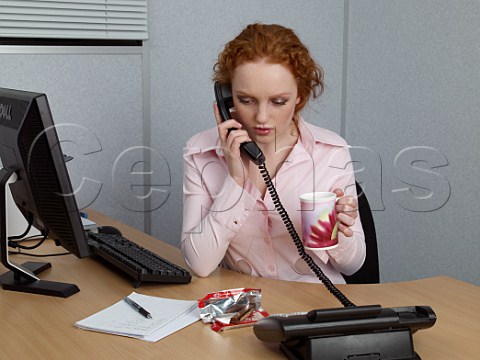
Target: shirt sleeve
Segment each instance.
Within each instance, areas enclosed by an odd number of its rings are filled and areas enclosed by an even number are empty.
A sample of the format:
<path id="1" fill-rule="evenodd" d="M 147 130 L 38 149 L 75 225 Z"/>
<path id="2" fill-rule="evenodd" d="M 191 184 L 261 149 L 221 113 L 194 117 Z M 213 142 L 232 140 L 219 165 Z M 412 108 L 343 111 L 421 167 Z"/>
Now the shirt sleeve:
<path id="1" fill-rule="evenodd" d="M 240 186 L 225 172 L 216 167 L 212 167 L 207 173 L 199 171 L 192 156 L 185 156 L 184 161 L 184 180 L 183 189 L 184 197 L 183 224 L 181 244 L 181 249 L 187 264 L 195 274 L 201 277 L 206 277 L 217 268 L 223 258 L 234 235 L 244 223 L 255 206 L 255 199 L 249 192 L 252 188 L 249 183 L 244 189 Z M 218 193 L 212 195 L 206 188 L 204 184 L 213 179 L 223 179 L 224 181 Z"/>

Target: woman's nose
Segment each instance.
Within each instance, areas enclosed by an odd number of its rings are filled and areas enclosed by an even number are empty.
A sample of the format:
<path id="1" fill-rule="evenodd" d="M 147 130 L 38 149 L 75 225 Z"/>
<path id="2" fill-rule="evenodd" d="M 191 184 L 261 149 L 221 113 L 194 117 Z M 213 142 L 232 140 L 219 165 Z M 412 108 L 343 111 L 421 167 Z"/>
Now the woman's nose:
<path id="1" fill-rule="evenodd" d="M 260 103 L 257 108 L 257 110 L 256 119 L 258 123 L 266 123 L 268 120 L 268 104 L 264 104 Z"/>

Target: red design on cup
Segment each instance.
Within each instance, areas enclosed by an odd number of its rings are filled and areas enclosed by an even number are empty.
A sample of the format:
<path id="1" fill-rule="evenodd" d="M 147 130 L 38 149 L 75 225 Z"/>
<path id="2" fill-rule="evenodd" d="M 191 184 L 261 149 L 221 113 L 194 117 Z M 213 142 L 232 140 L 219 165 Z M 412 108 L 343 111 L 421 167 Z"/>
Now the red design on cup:
<path id="1" fill-rule="evenodd" d="M 335 246 L 338 242 L 337 233 L 338 230 L 337 217 L 335 212 L 328 214 L 328 221 L 317 220 L 317 225 L 310 225 L 311 232 L 309 237 L 305 241 L 305 246 L 311 248 L 323 248 Z"/>

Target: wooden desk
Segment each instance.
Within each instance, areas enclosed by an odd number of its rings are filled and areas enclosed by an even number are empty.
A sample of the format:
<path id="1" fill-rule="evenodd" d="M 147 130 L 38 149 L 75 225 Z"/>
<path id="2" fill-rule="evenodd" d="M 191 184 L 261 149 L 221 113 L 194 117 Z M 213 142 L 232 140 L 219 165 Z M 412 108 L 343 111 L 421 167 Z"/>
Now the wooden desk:
<path id="1" fill-rule="evenodd" d="M 222 359 L 286 359 L 276 345 L 263 343 L 256 338 L 251 328 L 236 329 L 223 333 L 216 333 L 200 321 L 155 343 L 150 343 L 135 339 L 75 329 L 74 323 L 112 304 L 134 290 L 128 277 L 117 274 L 101 263 L 92 259 L 79 259 L 72 255 L 36 260 L 23 255 L 14 255 L 11 259 L 19 264 L 25 261 L 50 261 L 53 267 L 40 276 L 44 279 L 76 283 L 81 291 L 67 299 L 11 292 L 0 289 L 0 359 Z M 415 349 L 423 359 L 476 359 L 480 353 L 478 337 L 480 333 L 480 287 L 443 276 L 407 282 L 372 285 L 339 285 L 340 289 L 357 305 L 380 304 L 385 307 L 419 305 L 431 305 L 437 315 L 438 321 L 432 328 L 414 333 Z M 311 309 L 342 306 L 321 285 L 286 282 L 253 277 L 219 269 L 208 278 L 194 278 L 189 285 L 144 284 L 135 290 L 139 293 L 163 297 L 192 300 L 201 298 L 209 292 L 238 287 L 257 287 L 262 289 L 262 306 L 270 313 L 306 311 Z M 166 258 L 182 266 L 186 266 L 178 249 L 93 211 L 90 216 L 100 224 L 116 226 L 122 230 L 125 236 L 161 254 Z M 39 253 L 63 252 L 63 248 L 55 248 L 51 242 L 40 247 Z"/>

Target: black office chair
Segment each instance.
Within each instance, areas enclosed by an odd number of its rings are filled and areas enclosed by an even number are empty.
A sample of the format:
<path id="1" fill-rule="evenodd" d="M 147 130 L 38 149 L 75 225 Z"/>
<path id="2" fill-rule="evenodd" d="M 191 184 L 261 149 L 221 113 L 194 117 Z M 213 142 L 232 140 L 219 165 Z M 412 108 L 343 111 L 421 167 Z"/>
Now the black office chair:
<path id="1" fill-rule="evenodd" d="M 374 222 L 370 206 L 361 186 L 356 181 L 356 187 L 358 198 L 358 209 L 365 237 L 366 247 L 366 258 L 364 263 L 360 269 L 354 274 L 349 276 L 343 275 L 347 284 L 359 284 L 380 283 L 378 252 L 376 234 Z"/>

